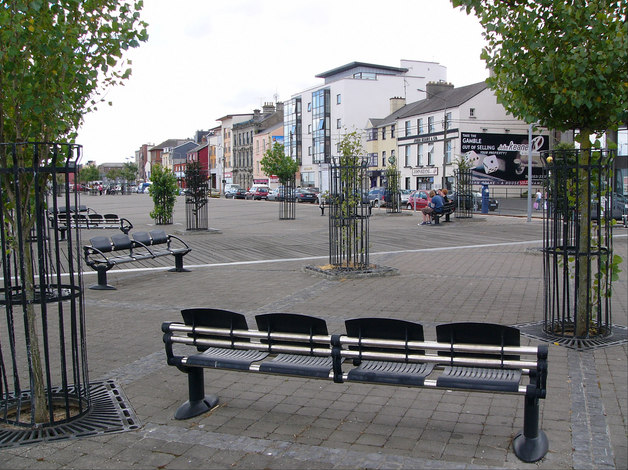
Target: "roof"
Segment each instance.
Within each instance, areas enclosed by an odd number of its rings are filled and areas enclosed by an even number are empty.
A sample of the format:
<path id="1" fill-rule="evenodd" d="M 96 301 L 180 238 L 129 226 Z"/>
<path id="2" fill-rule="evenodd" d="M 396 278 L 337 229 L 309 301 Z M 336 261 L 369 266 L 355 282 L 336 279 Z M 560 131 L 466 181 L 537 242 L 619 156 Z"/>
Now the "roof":
<path id="1" fill-rule="evenodd" d="M 169 139 L 159 144 L 154 146 L 149 149 L 149 151 L 155 149 L 159 149 L 175 147 L 181 144 L 182 143 L 187 141 L 187 139 Z"/>
<path id="2" fill-rule="evenodd" d="M 377 127 L 393 123 L 398 119 L 449 109 L 457 108 L 478 94 L 487 89 L 487 83 L 485 81 L 462 87 L 449 89 L 433 95 L 425 99 L 412 103 L 406 105 L 383 119 L 376 126 L 373 119 L 370 121 Z"/>
<path id="3" fill-rule="evenodd" d="M 325 78 L 359 67 L 363 67 L 374 68 L 379 69 L 383 71 L 388 71 L 398 73 L 404 73 L 409 70 L 406 68 L 394 67 L 363 62 L 354 61 L 354 62 L 349 63 L 331 70 L 321 73 L 315 76 L 317 78 Z"/>

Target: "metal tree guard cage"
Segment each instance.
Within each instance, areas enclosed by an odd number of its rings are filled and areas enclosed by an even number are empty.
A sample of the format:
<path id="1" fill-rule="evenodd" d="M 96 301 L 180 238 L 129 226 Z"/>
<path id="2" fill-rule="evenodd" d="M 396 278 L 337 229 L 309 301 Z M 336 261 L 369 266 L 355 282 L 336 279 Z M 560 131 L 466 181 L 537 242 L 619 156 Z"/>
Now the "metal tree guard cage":
<path id="1" fill-rule="evenodd" d="M 546 174 L 547 209 L 544 208 L 543 239 L 544 269 L 544 329 L 547 334 L 578 339 L 611 335 L 611 286 L 613 274 L 612 212 L 611 207 L 613 187 L 612 169 L 614 154 L 612 150 L 587 149 L 583 150 L 555 150 L 544 154 L 543 158 Z"/>
<path id="2" fill-rule="evenodd" d="M 366 176 L 367 162 L 359 157 L 341 157 L 334 160 L 330 168 L 329 225 L 329 263 L 337 269 L 359 270 L 369 268 L 369 227 L 370 207 L 367 199 L 368 187 L 368 180 Z"/>
<path id="3" fill-rule="evenodd" d="M 86 348 L 86 334 L 81 264 L 81 242 L 78 229 L 71 221 L 79 207 L 79 193 L 69 189 L 77 180 L 77 164 L 81 156 L 81 146 L 61 143 L 0 143 L 1 176 L 0 189 L 0 237 L 2 253 L 2 287 L 0 302 L 4 307 L 4 321 L 0 322 L 0 422 L 20 427 L 38 428 L 71 421 L 86 414 L 91 407 Z M 58 228 L 67 225 L 66 235 L 62 240 Z M 63 219 L 54 216 L 63 211 L 68 216 Z"/>
<path id="4" fill-rule="evenodd" d="M 294 220 L 296 212 L 296 205 L 295 188 L 296 184 L 294 174 L 293 177 L 284 182 L 278 193 L 279 205 L 279 220 Z"/>
<path id="5" fill-rule="evenodd" d="M 386 173 L 387 177 L 385 192 L 386 210 L 387 213 L 400 213 L 402 208 L 401 205 L 401 195 L 399 189 L 400 175 L 400 171 L 391 171 Z"/>
<path id="6" fill-rule="evenodd" d="M 209 230 L 208 215 L 208 190 L 208 177 L 207 170 L 202 170 L 197 162 L 187 164 L 185 178 L 185 188 L 186 226 L 186 230 L 194 231 Z"/>
<path id="7" fill-rule="evenodd" d="M 454 171 L 456 184 L 456 193 L 454 203 L 456 204 L 455 217 L 458 218 L 472 218 L 473 214 L 473 203 L 472 180 L 472 173 L 470 169 L 457 169 Z"/>

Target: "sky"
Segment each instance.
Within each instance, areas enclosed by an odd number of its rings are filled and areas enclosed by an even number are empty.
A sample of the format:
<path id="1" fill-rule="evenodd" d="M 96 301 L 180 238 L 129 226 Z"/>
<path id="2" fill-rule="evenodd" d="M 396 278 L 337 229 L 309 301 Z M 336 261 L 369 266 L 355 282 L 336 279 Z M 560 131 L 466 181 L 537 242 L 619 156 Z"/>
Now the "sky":
<path id="1" fill-rule="evenodd" d="M 106 99 L 113 105 L 99 104 L 98 110 L 86 115 L 76 142 L 84 146 L 82 162 L 94 161 L 98 164 L 134 160 L 135 151 L 144 143 L 156 145 L 170 138 L 192 138 L 196 131 L 210 129 L 220 124 L 217 119 L 229 114 L 250 113 L 264 103 L 287 100 L 294 94 L 323 83 L 316 75 L 354 61 L 399 67 L 401 59 L 437 62 L 446 67 L 448 81 L 459 87 L 485 80 L 489 74 L 479 56 L 483 45 L 482 30 L 477 18 L 451 6 L 450 0 L 277 0 L 145 0 L 141 16 L 148 24 L 149 40 L 123 56 L 132 60 L 132 75 L 124 85 L 108 89 Z"/>

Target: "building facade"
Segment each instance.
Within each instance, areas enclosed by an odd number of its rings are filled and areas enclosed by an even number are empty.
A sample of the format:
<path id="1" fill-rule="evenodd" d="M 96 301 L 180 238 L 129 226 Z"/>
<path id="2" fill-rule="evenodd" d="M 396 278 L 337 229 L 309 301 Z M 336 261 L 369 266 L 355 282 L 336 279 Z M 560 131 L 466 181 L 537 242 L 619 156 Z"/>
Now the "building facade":
<path id="1" fill-rule="evenodd" d="M 357 131 L 363 134 L 364 125 L 371 116 L 384 116 L 389 114 L 389 99 L 394 96 L 400 96 L 410 101 L 424 97 L 424 92 L 418 91 L 425 88 L 428 82 L 446 79 L 446 68 L 437 63 L 417 61 L 402 60 L 399 68 L 395 67 L 357 62 L 353 62 L 315 76 L 324 79 L 324 84 L 310 88 L 302 92 L 292 95 L 291 99 L 284 103 L 284 142 L 286 153 L 301 163 L 300 179 L 297 184 L 304 187 L 317 187 L 323 190 L 328 189 L 329 177 L 329 165 L 334 157 L 338 156 L 338 145 L 347 132 Z"/>

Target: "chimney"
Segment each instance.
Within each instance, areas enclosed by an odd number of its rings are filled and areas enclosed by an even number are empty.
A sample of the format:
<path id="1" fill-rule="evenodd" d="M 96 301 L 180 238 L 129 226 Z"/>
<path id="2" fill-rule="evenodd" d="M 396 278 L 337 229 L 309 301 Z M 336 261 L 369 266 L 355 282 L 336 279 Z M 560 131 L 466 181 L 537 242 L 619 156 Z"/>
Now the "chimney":
<path id="1" fill-rule="evenodd" d="M 264 117 L 272 114 L 275 112 L 275 108 L 274 104 L 270 103 L 264 103 L 263 107 L 262 108 L 262 113 Z"/>
<path id="2" fill-rule="evenodd" d="M 403 107 L 406 103 L 406 99 L 401 97 L 394 97 L 390 98 L 390 114 L 392 114 Z"/>
<path id="3" fill-rule="evenodd" d="M 254 115 L 253 119 L 256 120 L 258 120 L 260 116 L 260 110 L 258 109 L 254 109 Z"/>
<path id="4" fill-rule="evenodd" d="M 454 89 L 454 85 L 450 83 L 443 81 L 436 82 L 431 82 L 427 83 L 426 88 L 427 99 L 429 99 L 435 95 L 445 91 Z"/>

